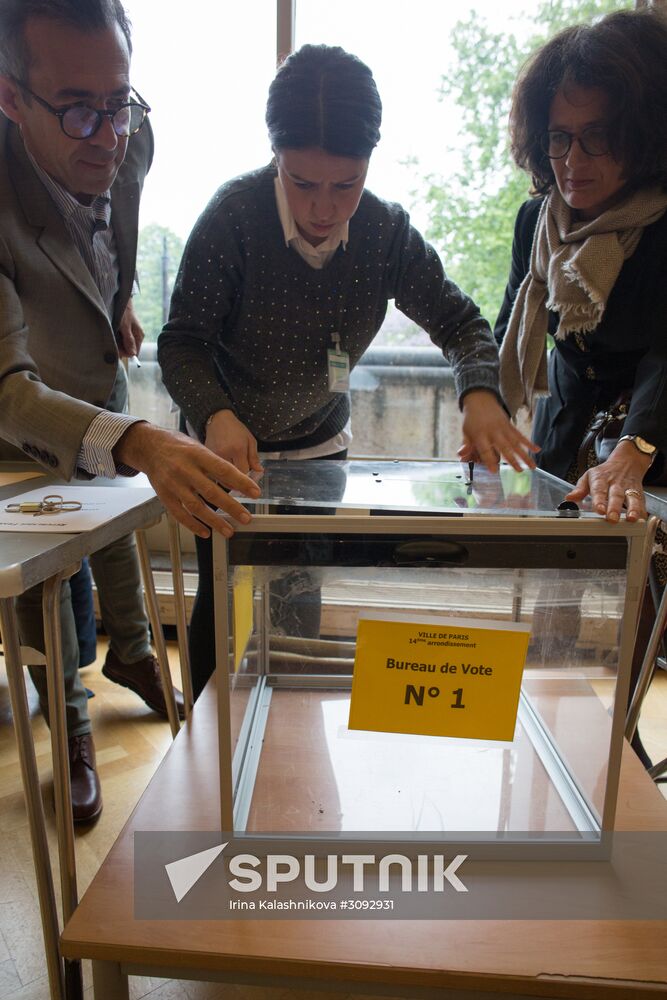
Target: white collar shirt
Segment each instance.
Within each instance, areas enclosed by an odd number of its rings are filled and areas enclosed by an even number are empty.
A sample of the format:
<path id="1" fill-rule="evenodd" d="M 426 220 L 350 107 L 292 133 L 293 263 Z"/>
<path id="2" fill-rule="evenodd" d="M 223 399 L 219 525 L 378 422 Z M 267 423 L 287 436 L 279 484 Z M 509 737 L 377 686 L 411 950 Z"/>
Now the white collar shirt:
<path id="1" fill-rule="evenodd" d="M 299 231 L 293 215 L 289 207 L 284 189 L 278 176 L 274 181 L 277 207 L 283 231 L 286 246 L 293 248 L 313 269 L 323 269 L 332 258 L 341 244 L 345 250 L 349 237 L 349 223 L 345 222 L 337 225 L 322 243 L 315 248 L 305 239 Z"/>

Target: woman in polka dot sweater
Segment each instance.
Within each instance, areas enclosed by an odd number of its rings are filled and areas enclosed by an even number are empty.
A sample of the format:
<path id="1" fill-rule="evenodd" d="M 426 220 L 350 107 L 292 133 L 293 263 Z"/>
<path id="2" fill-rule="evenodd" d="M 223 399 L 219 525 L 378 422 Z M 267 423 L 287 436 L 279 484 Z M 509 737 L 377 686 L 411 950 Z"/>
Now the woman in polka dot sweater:
<path id="1" fill-rule="evenodd" d="M 414 230 L 403 207 L 380 199 L 364 189 L 370 156 L 380 137 L 381 102 L 371 71 L 356 57 L 337 47 L 306 45 L 284 62 L 270 87 L 266 118 L 274 159 L 270 165 L 223 184 L 199 218 L 186 247 L 173 294 L 169 321 L 160 335 L 158 353 L 164 384 L 182 411 L 192 434 L 244 472 L 261 469 L 259 458 L 342 458 L 351 439 L 349 393 L 335 382 L 340 369 L 331 363 L 331 350 L 354 367 L 381 327 L 389 300 L 427 332 L 451 364 L 463 417 L 462 458 L 479 460 L 494 472 L 501 456 L 516 468 L 533 465 L 534 446 L 511 424 L 498 398 L 497 350 L 487 324 L 472 301 L 445 274 L 437 252 Z M 197 539 L 200 583 L 190 632 L 194 688 L 198 694 L 213 668 L 211 543 Z"/>

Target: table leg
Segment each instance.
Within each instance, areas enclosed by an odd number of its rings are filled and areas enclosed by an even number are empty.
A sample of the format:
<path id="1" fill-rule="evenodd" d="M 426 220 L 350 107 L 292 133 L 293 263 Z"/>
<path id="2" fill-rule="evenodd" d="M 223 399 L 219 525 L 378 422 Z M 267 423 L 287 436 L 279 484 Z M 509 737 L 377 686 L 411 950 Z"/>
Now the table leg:
<path id="1" fill-rule="evenodd" d="M 153 637 L 160 670 L 171 732 L 174 738 L 177 734 L 180 727 L 179 723 L 165 642 L 160 619 L 159 610 L 147 544 L 145 530 L 136 530 L 136 541 L 142 572 L 147 610 L 153 633 Z"/>
<path id="2" fill-rule="evenodd" d="M 128 977 L 122 973 L 120 964 L 112 962 L 93 960 L 92 965 L 94 992 L 95 1000 L 129 1000 Z"/>
<path id="3" fill-rule="evenodd" d="M 59 930 L 52 873 L 49 856 L 44 813 L 42 803 L 21 660 L 19 640 L 13 598 L 2 598 L 0 602 L 0 629 L 2 633 L 6 668 L 14 725 L 16 732 L 21 773 L 28 819 L 36 878 L 51 1000 L 64 1000 L 63 968 L 59 950 Z"/>
<path id="4" fill-rule="evenodd" d="M 179 524 L 175 519 L 167 515 L 172 576 L 176 615 L 176 627 L 178 642 L 186 719 L 189 720 L 192 712 L 193 698 L 191 671 L 187 639 L 187 619 L 183 581 L 183 573 L 181 553 Z"/>
<path id="5" fill-rule="evenodd" d="M 43 612 L 47 678 L 57 831 L 60 866 L 62 907 L 64 924 L 70 919 L 78 903 L 74 833 L 73 824 L 64 684 L 60 614 L 60 595 L 63 581 L 76 571 L 76 567 L 70 567 L 45 582 L 43 586 Z M 79 1000 L 83 995 L 81 964 L 79 960 L 65 960 L 65 988 L 67 1000 Z"/>
<path id="6" fill-rule="evenodd" d="M 667 758 L 665 758 L 647 770 L 649 775 L 654 781 L 656 781 L 661 778 L 667 770 Z"/>
<path id="7" fill-rule="evenodd" d="M 229 721 L 231 717 L 230 690 L 230 641 L 231 633 L 228 583 L 229 579 L 228 546 L 226 537 L 216 533 L 213 538 L 214 585 L 216 669 L 217 679 L 218 730 L 221 831 L 234 831 L 234 807 L 233 760 Z"/>
<path id="8" fill-rule="evenodd" d="M 654 672 L 656 660 L 667 622 L 667 587 L 664 592 L 657 611 L 655 620 L 639 673 L 626 721 L 625 736 L 630 741 L 634 735 L 637 727 L 643 701 L 649 687 Z"/>

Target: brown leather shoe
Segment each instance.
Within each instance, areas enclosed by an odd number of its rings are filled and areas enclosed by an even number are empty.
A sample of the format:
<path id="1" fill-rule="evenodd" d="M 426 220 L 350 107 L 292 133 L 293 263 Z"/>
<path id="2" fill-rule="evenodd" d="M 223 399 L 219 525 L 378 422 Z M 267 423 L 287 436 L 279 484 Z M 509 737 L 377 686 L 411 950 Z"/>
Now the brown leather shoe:
<path id="1" fill-rule="evenodd" d="M 102 800 L 100 784 L 96 769 L 95 751 L 91 733 L 89 733 L 78 736 L 69 736 L 68 745 L 73 821 L 77 823 L 89 823 L 97 819 L 102 810 Z"/>
<path id="2" fill-rule="evenodd" d="M 128 664 L 122 662 L 111 649 L 109 649 L 102 670 L 102 674 L 112 681 L 133 691 L 153 710 L 162 716 L 168 718 L 159 666 L 155 656 L 150 655 L 134 663 Z M 184 719 L 185 715 L 183 696 L 179 690 L 174 689 L 177 711 L 180 719 Z"/>

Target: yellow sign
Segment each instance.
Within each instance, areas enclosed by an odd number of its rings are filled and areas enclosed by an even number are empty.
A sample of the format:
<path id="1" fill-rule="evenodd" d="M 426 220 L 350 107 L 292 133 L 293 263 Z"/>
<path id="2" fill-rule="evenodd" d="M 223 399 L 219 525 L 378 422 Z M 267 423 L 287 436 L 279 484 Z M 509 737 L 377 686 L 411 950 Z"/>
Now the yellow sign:
<path id="1" fill-rule="evenodd" d="M 234 671 L 238 671 L 245 655 L 247 646 L 253 631 L 253 575 L 252 566 L 236 568 L 233 587 L 234 631 Z"/>
<path id="2" fill-rule="evenodd" d="M 501 741 L 513 741 L 521 683 L 530 633 L 529 627 L 513 622 L 491 622 L 483 625 L 477 620 L 433 619 L 422 623 L 395 617 L 384 619 L 359 619 L 349 721 L 349 729 Z"/>

